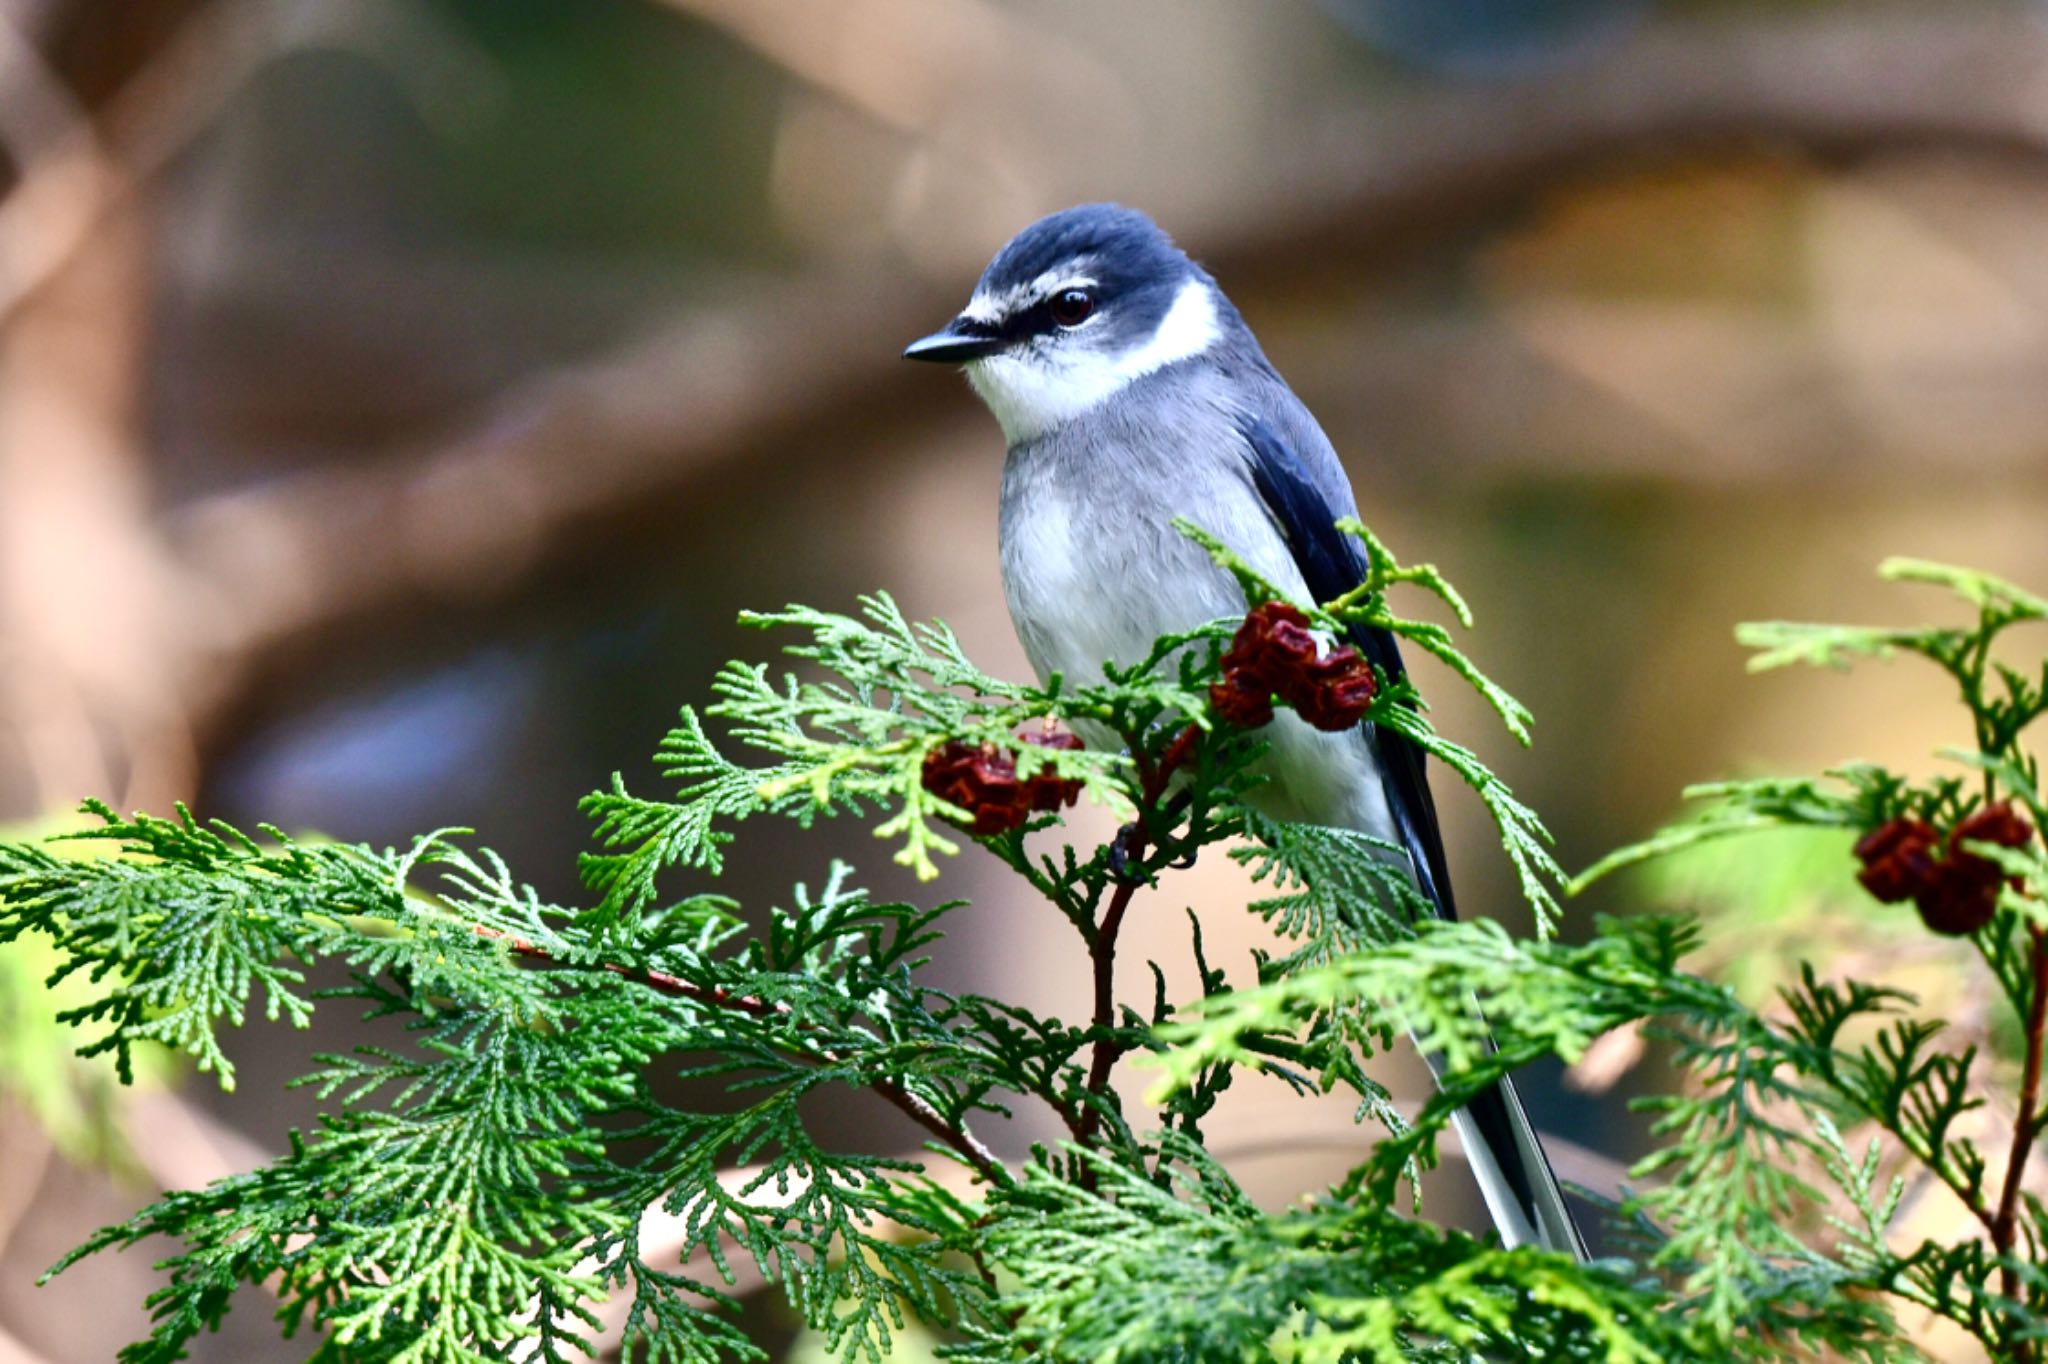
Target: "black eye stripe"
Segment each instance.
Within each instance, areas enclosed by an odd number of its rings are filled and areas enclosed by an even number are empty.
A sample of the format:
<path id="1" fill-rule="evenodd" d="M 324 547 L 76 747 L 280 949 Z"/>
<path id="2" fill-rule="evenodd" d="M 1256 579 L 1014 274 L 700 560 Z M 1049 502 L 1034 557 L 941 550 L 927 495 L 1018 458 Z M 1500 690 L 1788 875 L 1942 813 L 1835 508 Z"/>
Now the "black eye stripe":
<path id="1" fill-rule="evenodd" d="M 1064 330 L 1053 316 L 1051 296 L 1039 300 L 1029 307 L 1013 314 L 1003 320 L 996 329 L 998 334 L 1008 340 L 1014 341 Z M 1098 299 L 1095 307 L 1101 307 Z"/>

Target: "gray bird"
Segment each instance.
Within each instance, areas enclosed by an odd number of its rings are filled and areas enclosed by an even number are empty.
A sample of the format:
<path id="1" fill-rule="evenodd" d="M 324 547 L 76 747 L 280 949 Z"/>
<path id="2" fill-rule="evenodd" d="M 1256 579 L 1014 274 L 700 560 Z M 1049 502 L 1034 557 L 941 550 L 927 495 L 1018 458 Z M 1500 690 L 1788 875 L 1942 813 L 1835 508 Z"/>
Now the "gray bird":
<path id="1" fill-rule="evenodd" d="M 963 364 L 970 383 L 996 417 L 1008 444 L 999 497 L 1002 581 L 1015 627 L 1038 676 L 1099 681 L 1103 662 L 1142 659 L 1157 636 L 1246 611 L 1238 585 L 1170 524 L 1184 515 L 1220 537 L 1269 580 L 1298 598 L 1331 599 L 1359 583 L 1367 567 L 1357 544 L 1332 526 L 1356 507 L 1343 467 L 1318 423 L 1267 360 L 1254 336 L 1212 278 L 1141 212 L 1102 203 L 1060 211 L 1025 228 L 993 257 L 965 308 L 942 330 L 907 347 L 906 359 Z M 1265 780 L 1250 798 L 1275 818 L 1357 830 L 1406 849 L 1416 885 L 1447 919 L 1456 913 L 1422 752 L 1396 732 L 1318 732 L 1284 709 L 1266 730 Z M 1514 1089 L 1504 1082 L 1457 1115 L 1457 1128 L 1491 1216 L 1507 1245 L 1534 1243 L 1586 1258 L 1586 1248 Z M 1393 635 L 1358 631 L 1353 643 L 1391 677 L 1404 670 Z"/>

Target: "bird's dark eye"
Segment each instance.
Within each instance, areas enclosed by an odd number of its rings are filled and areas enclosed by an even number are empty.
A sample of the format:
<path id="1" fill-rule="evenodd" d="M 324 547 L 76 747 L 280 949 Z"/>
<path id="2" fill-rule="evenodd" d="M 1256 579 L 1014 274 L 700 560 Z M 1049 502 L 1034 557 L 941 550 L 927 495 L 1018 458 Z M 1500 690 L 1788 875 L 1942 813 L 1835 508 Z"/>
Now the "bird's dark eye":
<path id="1" fill-rule="evenodd" d="M 1088 290 L 1077 288 L 1059 291 L 1049 300 L 1049 312 L 1052 319 L 1058 326 L 1069 328 L 1078 326 L 1092 314 L 1095 306 L 1095 298 Z"/>

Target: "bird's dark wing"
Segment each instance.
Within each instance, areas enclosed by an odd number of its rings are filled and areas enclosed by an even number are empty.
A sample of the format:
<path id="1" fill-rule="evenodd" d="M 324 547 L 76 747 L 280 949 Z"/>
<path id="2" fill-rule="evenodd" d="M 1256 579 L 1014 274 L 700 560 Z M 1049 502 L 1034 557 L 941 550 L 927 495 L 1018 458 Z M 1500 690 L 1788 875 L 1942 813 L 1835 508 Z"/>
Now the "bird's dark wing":
<path id="1" fill-rule="evenodd" d="M 1527 1238 L 1587 1261 L 1589 1254 L 1539 1139 L 1509 1081 L 1504 1078 L 1471 1097 L 1465 1108 L 1472 1125 L 1460 1128 L 1468 1159 L 1509 1244 Z M 1359 543 L 1334 529 L 1336 514 L 1296 449 L 1267 421 L 1252 417 L 1242 422 L 1254 485 L 1283 534 L 1309 590 L 1319 603 L 1340 595 L 1362 582 L 1368 567 Z M 1404 735 L 1381 728 L 1374 735 L 1391 812 L 1420 887 L 1446 920 L 1456 916 L 1438 821 L 1425 770 L 1423 751 Z M 1390 680 L 1406 675 L 1395 637 L 1386 630 L 1353 629 L 1350 640 Z M 1517 1223 L 1502 1222 L 1496 1196 L 1512 1201 Z M 1426 1057 L 1434 1071 L 1440 1072 L 1438 1058 Z"/>
<path id="2" fill-rule="evenodd" d="M 1251 453 L 1250 465 L 1254 486 L 1278 525 L 1315 601 L 1328 601 L 1362 582 L 1368 567 L 1358 541 L 1334 529 L 1337 513 L 1312 480 L 1300 455 L 1268 422 L 1253 416 L 1240 424 Z M 1379 728 L 1375 737 L 1391 810 L 1402 843 L 1413 864 L 1420 886 L 1444 918 L 1456 918 L 1446 859 L 1422 750 L 1403 734 Z M 1362 655 L 1392 680 L 1405 676 L 1405 669 L 1395 636 L 1386 630 L 1354 628 L 1349 636 Z"/>

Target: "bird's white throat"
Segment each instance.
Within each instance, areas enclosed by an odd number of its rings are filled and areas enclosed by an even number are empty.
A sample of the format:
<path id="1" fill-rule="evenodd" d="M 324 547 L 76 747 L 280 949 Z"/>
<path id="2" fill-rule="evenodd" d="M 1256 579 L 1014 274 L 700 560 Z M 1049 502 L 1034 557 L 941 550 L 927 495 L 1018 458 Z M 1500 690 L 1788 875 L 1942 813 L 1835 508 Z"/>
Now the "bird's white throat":
<path id="1" fill-rule="evenodd" d="M 1222 331 L 1213 287 L 1201 278 L 1184 283 L 1151 337 L 1144 344 L 1118 355 L 1088 351 L 1062 356 L 1056 347 L 987 357 L 966 366 L 970 383 L 994 415 L 1012 447 L 1046 433 L 1092 409 L 1135 380 L 1175 362 L 1204 353 L 1220 339 Z"/>

